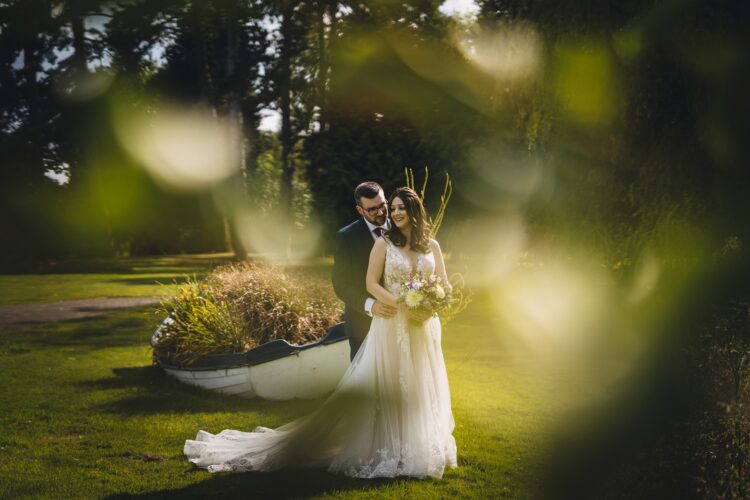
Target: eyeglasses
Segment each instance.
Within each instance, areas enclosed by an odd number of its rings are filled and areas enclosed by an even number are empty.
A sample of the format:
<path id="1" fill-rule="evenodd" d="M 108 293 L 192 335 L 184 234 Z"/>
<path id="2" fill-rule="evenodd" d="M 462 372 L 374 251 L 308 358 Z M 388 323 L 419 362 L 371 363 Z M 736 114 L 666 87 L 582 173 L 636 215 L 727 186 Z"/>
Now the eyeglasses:
<path id="1" fill-rule="evenodd" d="M 387 210 L 387 205 L 386 203 L 382 203 L 382 204 L 376 207 L 366 208 L 359 205 L 368 215 L 372 216 L 376 215 L 381 212 L 386 212 Z"/>

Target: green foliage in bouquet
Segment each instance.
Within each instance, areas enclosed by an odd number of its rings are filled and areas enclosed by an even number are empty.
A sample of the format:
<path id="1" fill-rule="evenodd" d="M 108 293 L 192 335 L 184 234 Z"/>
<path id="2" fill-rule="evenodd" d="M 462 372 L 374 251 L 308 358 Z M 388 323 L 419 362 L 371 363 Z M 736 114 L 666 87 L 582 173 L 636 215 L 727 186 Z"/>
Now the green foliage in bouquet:
<path id="1" fill-rule="evenodd" d="M 340 306 L 327 280 L 320 276 L 298 270 L 291 272 L 279 266 L 242 263 L 219 267 L 206 277 L 204 282 L 191 281 L 180 287 L 177 294 L 164 300 L 156 313 L 171 320 L 161 326 L 161 333 L 156 340 L 154 354 L 163 359 L 189 364 L 206 355 L 231 352 L 243 352 L 271 340 L 280 339 L 299 344 L 311 342 L 323 337 L 330 327 L 341 319 Z"/>

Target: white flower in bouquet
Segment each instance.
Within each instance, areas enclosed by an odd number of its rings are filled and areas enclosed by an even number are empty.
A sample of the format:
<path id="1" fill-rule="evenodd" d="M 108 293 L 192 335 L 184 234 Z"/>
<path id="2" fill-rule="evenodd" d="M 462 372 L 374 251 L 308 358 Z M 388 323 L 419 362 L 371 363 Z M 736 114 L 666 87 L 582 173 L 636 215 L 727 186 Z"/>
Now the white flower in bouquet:
<path id="1" fill-rule="evenodd" d="M 422 294 L 416 289 L 410 289 L 406 294 L 405 298 L 405 302 L 407 306 L 411 308 L 415 308 L 419 306 L 424 298 Z"/>

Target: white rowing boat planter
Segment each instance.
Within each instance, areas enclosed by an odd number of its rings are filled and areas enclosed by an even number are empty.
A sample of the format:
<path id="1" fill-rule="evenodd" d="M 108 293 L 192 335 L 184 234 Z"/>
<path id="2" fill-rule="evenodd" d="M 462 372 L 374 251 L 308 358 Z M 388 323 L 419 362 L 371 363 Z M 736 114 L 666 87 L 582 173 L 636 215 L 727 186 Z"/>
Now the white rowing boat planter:
<path id="1" fill-rule="evenodd" d="M 297 398 L 318 398 L 333 390 L 350 364 L 350 349 L 342 322 L 330 329 L 323 339 L 300 346 L 290 344 L 284 340 L 273 340 L 244 353 L 221 354 L 208 356 L 186 366 L 174 366 L 157 358 L 157 362 L 167 374 L 183 382 L 222 393 L 250 398 L 257 397 L 273 400 L 287 400 Z M 151 339 L 152 347 L 160 334 L 161 327 L 157 327 Z"/>

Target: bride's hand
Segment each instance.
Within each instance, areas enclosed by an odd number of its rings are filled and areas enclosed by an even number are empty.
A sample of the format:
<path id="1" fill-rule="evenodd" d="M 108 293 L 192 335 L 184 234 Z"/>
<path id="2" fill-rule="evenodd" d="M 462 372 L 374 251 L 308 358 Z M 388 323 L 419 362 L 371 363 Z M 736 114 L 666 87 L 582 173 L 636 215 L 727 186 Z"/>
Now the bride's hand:
<path id="1" fill-rule="evenodd" d="M 432 312 L 425 311 L 420 309 L 416 310 L 407 308 L 407 315 L 409 320 L 419 324 L 423 323 L 433 316 Z"/>

